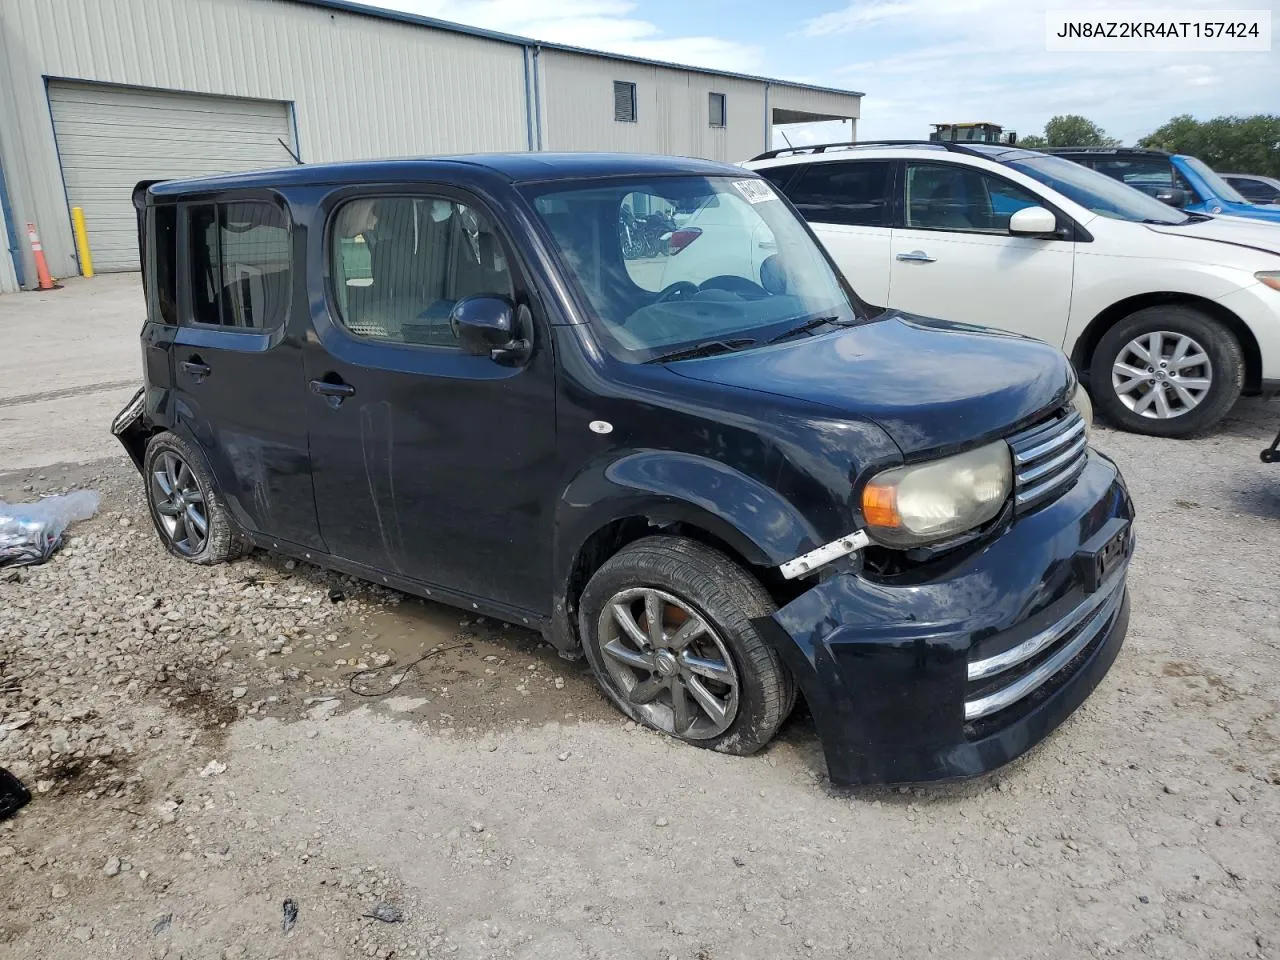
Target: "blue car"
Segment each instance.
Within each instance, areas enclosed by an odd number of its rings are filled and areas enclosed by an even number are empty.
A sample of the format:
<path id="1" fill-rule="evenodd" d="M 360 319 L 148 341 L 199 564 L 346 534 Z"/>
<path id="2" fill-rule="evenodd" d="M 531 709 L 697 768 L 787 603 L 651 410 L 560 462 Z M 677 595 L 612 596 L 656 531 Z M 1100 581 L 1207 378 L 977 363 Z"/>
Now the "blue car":
<path id="1" fill-rule="evenodd" d="M 1280 207 L 1252 203 L 1201 160 L 1190 156 L 1149 149 L 1131 148 L 1071 148 L 1050 148 L 1044 151 L 1078 162 L 1175 206 L 1192 213 L 1239 217 L 1280 223 Z"/>

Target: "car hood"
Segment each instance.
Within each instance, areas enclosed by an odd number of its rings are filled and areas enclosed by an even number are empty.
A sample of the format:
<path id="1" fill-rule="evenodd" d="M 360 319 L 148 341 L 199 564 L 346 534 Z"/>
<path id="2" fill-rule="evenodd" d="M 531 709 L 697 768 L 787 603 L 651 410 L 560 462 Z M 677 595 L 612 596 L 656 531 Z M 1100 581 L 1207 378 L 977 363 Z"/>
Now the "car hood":
<path id="1" fill-rule="evenodd" d="M 1188 239 L 1211 241 L 1280 255 L 1280 224 L 1271 224 L 1266 222 L 1235 217 L 1219 216 L 1208 220 L 1177 225 L 1163 225 L 1147 224 L 1147 229 L 1160 234 Z"/>
<path id="2" fill-rule="evenodd" d="M 1231 203 L 1221 203 L 1222 210 L 1220 215 L 1257 222 L 1264 222 L 1280 224 L 1280 206 L 1270 205 Z"/>
<path id="3" fill-rule="evenodd" d="M 850 416 L 873 421 L 889 434 L 908 458 L 958 448 L 1004 435 L 1067 401 L 1073 378 L 1067 358 L 1054 346 L 998 331 L 895 313 L 858 326 L 735 353 L 671 363 L 667 369 L 687 378 L 813 402 Z"/>

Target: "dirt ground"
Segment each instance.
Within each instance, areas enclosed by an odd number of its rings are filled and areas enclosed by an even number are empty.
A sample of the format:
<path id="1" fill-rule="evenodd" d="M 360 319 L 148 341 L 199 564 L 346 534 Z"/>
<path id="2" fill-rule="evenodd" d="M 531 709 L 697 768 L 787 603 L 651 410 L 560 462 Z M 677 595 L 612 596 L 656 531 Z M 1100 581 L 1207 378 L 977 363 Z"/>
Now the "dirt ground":
<path id="1" fill-rule="evenodd" d="M 33 787 L 34 802 L 0 827 L 0 957 L 294 958 L 401 957 L 731 960 L 735 958 L 1280 957 L 1280 620 L 1275 603 L 1280 535 L 1280 467 L 1261 465 L 1256 454 L 1280 423 L 1280 404 L 1245 400 L 1215 435 L 1184 443 L 1096 430 L 1094 443 L 1121 464 L 1139 507 L 1130 633 L 1115 667 L 1083 708 L 1035 751 L 992 777 L 942 788 L 833 790 L 810 723 L 796 716 L 766 752 L 744 760 L 693 749 L 624 722 L 601 698 L 583 664 L 561 660 L 533 634 L 262 553 L 220 568 L 193 568 L 164 554 L 143 511 L 140 482 L 123 457 L 0 473 L 0 500 L 89 485 L 102 493 L 102 508 L 47 565 L 0 576 L 0 762 Z"/>

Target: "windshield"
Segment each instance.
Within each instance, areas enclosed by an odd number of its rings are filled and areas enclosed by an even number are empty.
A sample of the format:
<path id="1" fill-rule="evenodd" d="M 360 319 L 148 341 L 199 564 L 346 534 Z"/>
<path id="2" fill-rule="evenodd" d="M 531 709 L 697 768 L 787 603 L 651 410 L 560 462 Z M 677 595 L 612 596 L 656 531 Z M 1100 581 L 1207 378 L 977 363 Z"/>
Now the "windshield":
<path id="1" fill-rule="evenodd" d="M 1200 177 L 1220 199 L 1234 203 L 1246 203 L 1250 202 L 1225 180 L 1205 163 L 1194 157 L 1183 157 L 1182 162 Z"/>
<path id="2" fill-rule="evenodd" d="M 845 287 L 798 218 L 765 181 L 723 176 L 613 180 L 584 187 L 581 181 L 534 186 L 526 190 L 537 213 L 559 248 L 562 260 L 594 311 L 593 323 L 613 355 L 630 363 L 657 360 L 707 344 L 723 349 L 740 349 L 763 343 L 807 322 L 813 330 L 822 317 L 838 323 L 858 319 Z"/>
<path id="3" fill-rule="evenodd" d="M 1144 223 L 1181 224 L 1191 221 L 1185 214 L 1134 188 L 1072 161 L 1053 156 L 1037 156 L 1029 159 L 1009 161 L 1008 165 L 1053 189 L 1096 214 L 1113 219 Z"/>

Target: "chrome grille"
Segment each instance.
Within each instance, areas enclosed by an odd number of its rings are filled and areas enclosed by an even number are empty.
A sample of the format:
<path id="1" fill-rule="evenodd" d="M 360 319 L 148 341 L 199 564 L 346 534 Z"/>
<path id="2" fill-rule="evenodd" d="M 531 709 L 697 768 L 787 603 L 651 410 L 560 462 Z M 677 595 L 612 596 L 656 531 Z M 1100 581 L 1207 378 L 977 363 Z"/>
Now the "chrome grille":
<path id="1" fill-rule="evenodd" d="M 1083 471 L 1087 458 L 1086 424 L 1074 407 L 1067 406 L 1051 419 L 1012 436 L 1007 439 L 1013 455 L 1015 510 L 1021 512 L 1031 509 L 1063 493 Z"/>

